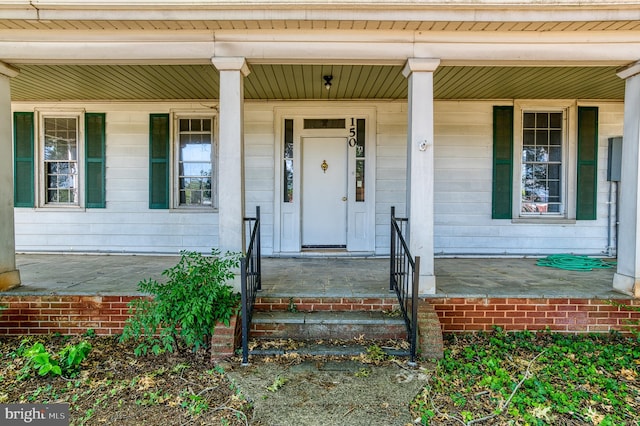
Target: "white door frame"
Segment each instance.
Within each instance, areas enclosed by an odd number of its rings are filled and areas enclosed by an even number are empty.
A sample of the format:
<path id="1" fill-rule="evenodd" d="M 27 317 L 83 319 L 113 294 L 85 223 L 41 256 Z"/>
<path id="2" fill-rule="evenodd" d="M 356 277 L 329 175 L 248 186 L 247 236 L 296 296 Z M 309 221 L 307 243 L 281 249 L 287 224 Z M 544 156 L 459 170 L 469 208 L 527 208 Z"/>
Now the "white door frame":
<path id="1" fill-rule="evenodd" d="M 300 196 L 302 189 L 300 176 L 301 164 L 301 141 L 303 137 L 348 137 L 351 118 L 366 120 L 365 178 L 365 202 L 356 202 L 355 189 L 355 172 L 356 160 L 354 147 L 348 150 L 348 169 L 347 252 L 368 254 L 375 253 L 375 205 L 376 157 L 376 107 L 357 105 L 353 103 L 339 103 L 331 102 L 321 106 L 304 106 L 275 108 L 274 121 L 275 136 L 274 147 L 274 173 L 274 253 L 301 253 L 301 209 Z M 294 147 L 293 158 L 294 162 L 293 197 L 292 202 L 283 203 L 284 119 L 294 119 L 293 137 Z M 345 118 L 346 129 L 303 129 L 303 118 Z"/>

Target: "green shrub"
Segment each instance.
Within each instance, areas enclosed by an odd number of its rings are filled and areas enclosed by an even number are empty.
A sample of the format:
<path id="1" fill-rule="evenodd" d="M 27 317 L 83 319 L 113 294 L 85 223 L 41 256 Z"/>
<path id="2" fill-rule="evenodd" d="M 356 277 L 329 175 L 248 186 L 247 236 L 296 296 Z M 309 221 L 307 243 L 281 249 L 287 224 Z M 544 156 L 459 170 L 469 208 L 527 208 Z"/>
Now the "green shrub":
<path id="1" fill-rule="evenodd" d="M 237 313 L 240 297 L 226 282 L 234 277 L 233 269 L 238 267 L 240 255 L 229 253 L 223 256 L 216 250 L 212 250 L 212 256 L 205 256 L 197 252 L 183 251 L 178 264 L 164 271 L 163 275 L 167 277 L 167 283 L 160 283 L 149 278 L 138 283 L 139 291 L 153 295 L 152 299 L 134 299 L 129 304 L 129 311 L 132 316 L 127 320 L 120 341 L 135 339 L 141 341 L 135 350 L 136 355 L 144 355 L 150 350 L 156 355 L 166 351 L 174 352 L 182 344 L 195 350 L 208 346 L 215 324 L 221 322 L 228 325 L 231 317 Z"/>

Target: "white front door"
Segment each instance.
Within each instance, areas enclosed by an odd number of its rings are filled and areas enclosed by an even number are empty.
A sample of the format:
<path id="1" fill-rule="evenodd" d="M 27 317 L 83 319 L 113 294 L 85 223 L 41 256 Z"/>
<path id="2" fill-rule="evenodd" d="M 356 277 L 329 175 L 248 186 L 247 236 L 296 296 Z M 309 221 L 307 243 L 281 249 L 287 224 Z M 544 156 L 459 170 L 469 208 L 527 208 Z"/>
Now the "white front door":
<path id="1" fill-rule="evenodd" d="M 337 247 L 346 248 L 347 240 L 347 191 L 348 187 L 347 172 L 348 160 L 347 153 L 348 145 L 345 137 L 304 137 L 302 141 L 302 219 L 302 247 Z"/>

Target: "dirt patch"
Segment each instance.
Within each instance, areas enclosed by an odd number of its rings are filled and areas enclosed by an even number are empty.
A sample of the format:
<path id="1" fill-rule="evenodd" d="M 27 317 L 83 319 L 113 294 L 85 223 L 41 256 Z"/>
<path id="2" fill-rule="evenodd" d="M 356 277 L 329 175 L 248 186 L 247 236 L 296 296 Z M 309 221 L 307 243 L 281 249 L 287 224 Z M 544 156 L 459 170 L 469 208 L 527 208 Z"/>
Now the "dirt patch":
<path id="1" fill-rule="evenodd" d="M 76 337 L 28 336 L 25 341 L 22 337 L 0 337 L 0 403 L 70 403 L 71 423 L 77 425 L 133 425 L 247 425 L 246 417 L 251 417 L 251 407 L 229 381 L 222 370 L 211 363 L 206 352 L 136 357 L 133 352 L 134 345 L 121 344 L 113 337 Z M 49 353 L 55 354 L 68 344 L 74 344 L 82 340 L 89 341 L 93 348 L 81 365 L 79 373 L 70 377 L 50 376 L 41 377 L 33 372 L 24 378 L 23 368 L 28 360 L 20 353 L 38 341 L 42 342 Z"/>
<path id="2" fill-rule="evenodd" d="M 386 361 L 376 364 L 367 364 L 366 360 L 325 357 L 301 357 L 293 355 L 286 357 L 256 359 L 248 366 L 226 365 L 228 378 L 235 383 L 254 407 L 251 424 L 264 426 L 319 425 L 405 425 L 414 423 L 409 407 L 410 403 L 425 385 L 429 377 L 427 370 L 421 367 L 409 368 L 404 360 Z"/>
<path id="3" fill-rule="evenodd" d="M 425 366 L 409 367 L 404 358 L 373 361 L 363 355 L 359 357 L 305 356 L 290 354 L 274 357 L 252 357 L 250 366 L 241 366 L 239 357 L 215 364 L 210 361 L 207 352 L 153 355 L 137 357 L 133 353 L 134 345 L 119 343 L 115 337 L 59 336 L 0 337 L 0 403 L 70 403 L 71 424 L 78 425 L 249 425 L 265 426 L 308 425 L 406 425 L 413 422 L 409 404 L 425 385 L 429 376 Z M 28 361 L 25 351 L 39 341 L 54 358 L 67 344 L 76 344 L 82 341 L 91 342 L 92 349 L 77 373 L 66 377 L 48 375 L 40 377 L 34 369 L 25 374 L 24 368 Z"/>

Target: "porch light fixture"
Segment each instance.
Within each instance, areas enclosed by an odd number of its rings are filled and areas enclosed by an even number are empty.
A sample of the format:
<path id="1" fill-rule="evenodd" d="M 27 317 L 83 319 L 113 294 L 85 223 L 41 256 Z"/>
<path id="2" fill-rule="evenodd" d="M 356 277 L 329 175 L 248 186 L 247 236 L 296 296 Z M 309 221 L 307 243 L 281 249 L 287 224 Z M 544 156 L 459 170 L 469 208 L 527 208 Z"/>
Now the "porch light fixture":
<path id="1" fill-rule="evenodd" d="M 333 78 L 333 76 L 331 75 L 325 75 L 326 76 L 323 76 L 324 81 L 325 81 L 324 86 L 328 92 L 332 86 L 332 84 L 331 82 Z"/>

